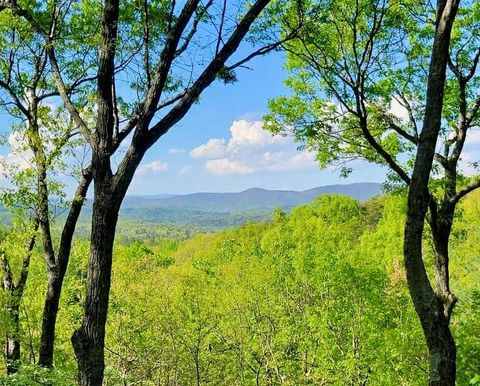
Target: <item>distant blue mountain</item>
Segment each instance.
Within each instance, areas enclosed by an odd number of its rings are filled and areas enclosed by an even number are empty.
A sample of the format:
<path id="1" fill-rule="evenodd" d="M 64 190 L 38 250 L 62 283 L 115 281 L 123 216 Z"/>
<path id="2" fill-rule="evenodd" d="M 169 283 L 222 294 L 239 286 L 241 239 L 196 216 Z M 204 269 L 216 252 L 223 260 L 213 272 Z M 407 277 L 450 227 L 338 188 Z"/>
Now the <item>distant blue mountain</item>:
<path id="1" fill-rule="evenodd" d="M 278 207 L 287 209 L 310 202 L 320 195 L 325 194 L 336 194 L 349 196 L 360 201 L 365 201 L 372 197 L 382 193 L 382 185 L 378 183 L 355 183 L 343 185 L 331 185 L 319 187 L 303 191 L 277 190 L 269 190 L 258 188 L 253 188 L 237 193 L 196 193 L 184 195 L 167 195 L 161 194 L 153 196 L 127 196 L 122 207 L 127 212 L 133 209 L 162 208 L 215 212 L 253 212 L 260 209 L 272 209 Z"/>

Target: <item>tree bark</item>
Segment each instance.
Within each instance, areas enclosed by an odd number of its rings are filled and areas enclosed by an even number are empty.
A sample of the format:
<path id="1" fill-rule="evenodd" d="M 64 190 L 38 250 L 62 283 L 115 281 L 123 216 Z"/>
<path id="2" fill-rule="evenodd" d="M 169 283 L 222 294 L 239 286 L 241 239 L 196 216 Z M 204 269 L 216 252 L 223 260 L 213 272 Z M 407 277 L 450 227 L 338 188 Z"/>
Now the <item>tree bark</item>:
<path id="1" fill-rule="evenodd" d="M 72 342 L 79 369 L 79 385 L 86 386 L 101 386 L 104 372 L 104 349 L 105 333 L 111 277 L 112 255 L 115 231 L 121 199 L 114 195 L 111 188 L 111 178 L 104 178 L 103 181 L 95 180 L 95 186 L 92 219 L 91 244 L 88 267 L 86 303 L 83 321 L 81 326 L 73 335 Z"/>
<path id="2" fill-rule="evenodd" d="M 63 229 L 56 261 L 54 266 L 49 267 L 48 278 L 47 292 L 44 305 L 42 321 L 42 332 L 40 342 L 39 365 L 48 368 L 53 366 L 53 360 L 56 323 L 64 277 L 67 269 L 70 255 L 73 236 L 80 213 L 89 187 L 92 179 L 91 171 L 89 167 L 84 172 L 78 186 L 66 220 Z"/>
<path id="3" fill-rule="evenodd" d="M 224 45 L 191 86 L 185 90 L 178 102 L 161 120 L 151 127 L 151 122 L 157 110 L 157 106 L 162 93 L 183 32 L 198 7 L 198 0 L 188 0 L 168 35 L 157 67 L 154 84 L 148 91 L 145 101 L 139 104 L 139 109 L 126 125 L 122 132 L 115 135 L 115 109 L 112 91 L 114 87 L 114 67 L 119 6 L 119 0 L 105 0 L 102 27 L 102 40 L 100 46 L 98 74 L 98 108 L 97 121 L 91 144 L 92 148 L 92 164 L 94 184 L 94 197 L 92 218 L 91 245 L 88 265 L 86 302 L 82 324 L 72 337 L 72 342 L 79 369 L 79 385 L 84 386 L 101 386 L 104 372 L 104 344 L 111 276 L 113 246 L 119 209 L 134 174 L 146 151 L 176 123 L 182 119 L 203 91 L 207 87 L 216 79 L 218 73 L 225 67 L 225 63 L 237 49 L 254 21 L 271 0 L 257 0 L 243 17 Z M 114 176 L 110 162 L 112 155 L 125 137 L 135 127 L 132 141 Z"/>
<path id="4" fill-rule="evenodd" d="M 60 298 L 65 271 L 61 272 L 58 266 L 49 269 L 48 276 L 48 280 L 47 291 L 43 310 L 42 325 L 42 331 L 40 343 L 39 361 L 38 365 L 49 368 L 53 366 L 53 359 L 55 336 L 55 330 Z"/>
<path id="5" fill-rule="evenodd" d="M 447 198 L 443 203 L 438 213 L 432 214 L 431 225 L 435 264 L 435 280 L 436 286 L 435 290 L 437 295 L 444 305 L 444 314 L 449 323 L 457 299 L 451 291 L 450 286 L 449 259 L 449 241 L 454 218 L 455 204 L 450 204 Z"/>
<path id="6" fill-rule="evenodd" d="M 419 141 L 416 158 L 408 193 L 407 214 L 404 242 L 404 255 L 408 286 L 417 313 L 420 319 L 428 348 L 430 361 L 429 382 L 430 386 L 440 386 L 455 385 L 456 367 L 456 348 L 449 326 L 448 318 L 444 315 L 444 304 L 434 291 L 430 283 L 423 260 L 422 244 L 425 218 L 431 200 L 428 187 L 436 144 L 440 128 L 443 104 L 443 99 L 451 31 L 458 7 L 458 0 L 438 1 L 436 24 L 436 32 L 432 50 L 428 81 L 425 113 L 422 132 Z"/>

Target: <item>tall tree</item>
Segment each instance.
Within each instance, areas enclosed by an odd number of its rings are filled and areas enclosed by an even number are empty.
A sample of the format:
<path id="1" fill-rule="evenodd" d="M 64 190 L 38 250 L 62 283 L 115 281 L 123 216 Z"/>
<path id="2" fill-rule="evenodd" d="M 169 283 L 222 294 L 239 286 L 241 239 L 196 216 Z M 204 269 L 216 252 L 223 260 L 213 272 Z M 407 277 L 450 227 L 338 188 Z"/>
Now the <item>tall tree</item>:
<path id="1" fill-rule="evenodd" d="M 84 1 L 52 1 L 45 4 L 24 4 L 13 0 L 1 3 L 18 16 L 24 18 L 44 40 L 53 78 L 66 110 L 89 144 L 92 156 L 91 170 L 94 183 L 94 194 L 85 308 L 82 324 L 71 338 L 79 368 L 79 381 L 81 385 L 101 385 L 103 380 L 105 326 L 107 315 L 112 262 L 112 252 L 119 209 L 136 170 L 146 152 L 171 128 L 183 118 L 205 89 L 218 78 L 227 83 L 236 81 L 234 70 L 253 58 L 279 47 L 282 42 L 291 38 L 299 27 L 297 23 L 275 35 L 276 39 L 252 51 L 232 64 L 226 63 L 237 50 L 252 26 L 271 0 L 257 0 L 251 4 L 238 7 L 225 1 L 216 4 L 213 0 L 203 3 L 198 0 L 189 0 L 180 6 L 174 1 L 160 2 L 124 2 L 105 0 L 102 5 Z M 93 80 L 97 95 L 91 102 L 71 93 L 68 85 L 73 83 L 72 74 L 78 73 L 79 63 L 88 63 L 83 79 Z M 90 111 L 95 111 L 95 124 L 89 124 L 81 108 L 82 103 L 90 103 Z M 116 168 L 112 166 L 112 160 L 122 144 L 129 146 Z M 91 39 L 85 40 L 84 30 L 91 32 Z M 133 93 L 120 85 L 128 82 Z M 44 8 L 49 9 L 52 17 L 45 17 Z M 283 5 L 278 1 L 274 6 L 279 10 Z M 117 66 L 122 61 L 127 61 L 126 66 Z M 267 22 L 271 30 L 276 28 Z"/>
<path id="2" fill-rule="evenodd" d="M 28 22 L 18 18 L 10 11 L 6 10 L 0 14 L 1 21 L 0 25 L 2 42 L 0 48 L 2 63 L 0 70 L 0 105 L 12 118 L 12 130 L 10 134 L 16 143 L 12 153 L 13 157 L 21 162 L 4 161 L 2 166 L 13 186 L 3 190 L 3 203 L 10 207 L 31 209 L 31 213 L 38 222 L 42 237 L 42 244 L 47 272 L 47 286 L 42 323 L 42 332 L 38 364 L 48 367 L 52 366 L 56 319 L 63 280 L 67 267 L 74 230 L 91 180 L 91 173 L 87 167 L 79 173 L 77 189 L 73 198 L 69 203 L 70 209 L 65 221 L 58 246 L 55 245 L 52 229 L 52 218 L 54 214 L 53 202 L 64 207 L 65 196 L 62 190 L 62 184 L 55 177 L 60 171 L 68 172 L 64 160 L 65 155 L 79 145 L 78 130 L 71 120 L 54 105 L 59 95 L 51 81 L 51 73 L 47 67 L 48 59 L 43 39 L 35 34 Z M 69 86 L 69 93 L 80 92 L 84 79 L 78 79 Z M 43 14 L 50 15 L 51 9 L 47 8 Z"/>
<path id="3" fill-rule="evenodd" d="M 437 208 L 437 204 L 429 192 L 430 175 L 438 137 L 440 133 L 446 76 L 446 70 L 450 52 L 450 40 L 453 26 L 460 0 L 438 1 L 435 25 L 435 32 L 428 76 L 425 109 L 422 131 L 419 137 L 414 166 L 408 192 L 407 209 L 407 216 L 404 239 L 404 256 L 409 290 L 422 325 L 430 355 L 430 372 L 429 381 L 430 385 L 455 385 L 456 371 L 456 347 L 449 326 L 450 316 L 456 300 L 450 291 L 449 280 L 448 242 L 451 231 L 456 202 L 465 192 L 456 192 L 456 165 L 462 149 L 468 126 L 461 121 L 456 130 L 455 154 L 451 155 L 446 149 L 444 159 L 448 158 L 445 167 L 447 197 L 442 203 L 440 217 Z M 435 249 L 435 260 L 437 291 L 433 290 L 428 277 L 423 259 L 422 242 L 425 219 L 429 204 L 431 208 L 431 225 Z M 466 106 L 463 74 L 459 78 L 460 104 L 460 120 L 465 119 Z M 480 185 L 476 184 L 466 189 L 471 189 Z M 475 70 L 477 58 L 474 63 L 473 73 Z"/>
<path id="4" fill-rule="evenodd" d="M 454 24 L 458 6 L 457 2 L 439 2 L 436 11 L 427 3 L 366 0 L 362 1 L 331 1 L 326 8 L 316 3 L 311 7 L 316 11 L 298 40 L 283 45 L 288 55 L 287 65 L 292 73 L 287 82 L 293 91 L 293 96 L 279 98 L 271 102 L 272 113 L 267 117 L 267 124 L 273 132 L 292 133 L 309 148 L 316 151 L 321 167 L 339 163 L 345 176 L 353 170 L 346 162 L 359 159 L 387 166 L 391 185 L 410 186 L 415 176 L 416 182 L 410 189 L 409 210 L 405 242 L 405 261 L 411 293 L 423 326 L 430 354 L 430 378 L 432 384 L 452 384 L 455 374 L 455 351 L 448 324 L 457 299 L 450 290 L 448 246 L 457 203 L 462 197 L 480 186 L 478 179 L 462 175 L 460 162 L 467 135 L 478 122 L 479 99 L 476 93 L 480 41 L 478 35 L 478 4 L 467 3 Z M 431 209 L 428 218 L 433 242 L 435 269 L 433 290 L 424 265 L 421 244 L 425 214 L 421 209 L 425 203 Z M 438 137 L 441 141 L 441 152 L 434 154 Z M 431 177 L 430 151 L 436 163 Z M 436 308 L 440 302 L 442 309 L 439 317 Z M 451 72 L 445 72 L 448 63 Z M 424 290 L 428 292 L 429 306 Z"/>
<path id="5" fill-rule="evenodd" d="M 20 361 L 20 352 L 21 348 L 20 339 L 20 306 L 27 282 L 31 258 L 35 243 L 36 235 L 38 227 L 38 221 L 34 219 L 33 223 L 21 224 L 13 228 L 2 237 L 2 245 L 0 249 L 0 270 L 2 281 L 2 288 L 5 293 L 5 303 L 6 313 L 8 317 L 4 348 L 5 346 L 4 354 L 6 365 L 7 374 L 12 374 L 17 372 Z M 19 250 L 23 255 L 20 266 L 19 272 L 16 279 L 15 270 L 12 266 L 15 259 L 11 256 L 10 250 L 16 250 L 12 248 L 12 242 L 16 244 L 24 237 L 28 238 L 25 248 Z"/>

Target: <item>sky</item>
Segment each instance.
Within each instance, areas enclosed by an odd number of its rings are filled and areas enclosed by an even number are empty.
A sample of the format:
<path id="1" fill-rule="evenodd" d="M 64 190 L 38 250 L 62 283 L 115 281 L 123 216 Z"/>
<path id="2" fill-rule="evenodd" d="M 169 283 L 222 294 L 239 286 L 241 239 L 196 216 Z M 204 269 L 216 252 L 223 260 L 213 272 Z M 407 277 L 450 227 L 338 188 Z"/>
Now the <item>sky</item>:
<path id="1" fill-rule="evenodd" d="M 387 169 L 357 161 L 351 164 L 353 171 L 347 179 L 341 178 L 339 169 L 320 170 L 313 154 L 298 150 L 299 144 L 287 137 L 273 136 L 262 128 L 262 116 L 268 112 L 268 99 L 289 93 L 283 82 L 287 74 L 283 69 L 283 57 L 281 53 L 274 53 L 249 62 L 248 69 L 241 68 L 237 72 L 238 82 L 226 85 L 217 81 L 203 93 L 199 102 L 193 106 L 185 118 L 160 139 L 147 153 L 138 169 L 127 195 L 184 194 L 199 192 L 238 192 L 254 187 L 285 190 L 303 190 L 319 186 L 360 182 L 385 182 Z M 465 162 L 477 162 L 480 148 L 480 130 L 476 129 L 469 134 L 463 157 Z M 0 157 L 8 161 L 18 161 L 18 156 L 12 155 L 11 147 L 18 146 L 19 139 L 11 135 L 9 139 L 10 146 L 0 147 Z M 9 131 L 9 120 L 3 113 L 0 117 L 0 125 L 3 133 Z M 76 184 L 71 180 L 66 180 L 68 193 L 73 193 Z M 398 106 L 392 105 L 392 112 L 401 116 Z M 0 186 L 5 186 L 8 182 L 0 177 Z M 470 173 L 474 170 L 464 170 Z"/>
<path id="2" fill-rule="evenodd" d="M 218 81 L 205 90 L 200 99 L 180 122 L 159 140 L 146 154 L 129 188 L 128 195 L 183 194 L 198 192 L 238 192 L 254 187 L 285 190 L 304 190 L 318 186 L 359 182 L 383 182 L 385 178 L 385 169 L 358 162 L 352 165 L 354 170 L 348 179 L 340 178 L 340 171 L 336 169 L 321 171 L 316 163 L 314 154 L 297 150 L 300 144 L 289 138 L 278 136 L 274 137 L 262 128 L 262 116 L 268 112 L 268 100 L 289 93 L 283 82 L 287 74 L 283 69 L 283 55 L 277 52 L 255 59 L 248 63 L 248 68 L 237 69 L 238 82 L 228 84 Z M 24 167 L 28 166 L 26 154 L 23 160 L 22 155 L 12 154 L 12 150 L 21 146 L 22 139 L 14 135 L 9 136 L 11 119 L 3 112 L 0 116 L 0 128 L 2 133 L 7 133 L 8 143 L 0 147 L 0 158 L 9 162 L 16 162 Z M 69 194 L 73 194 L 76 184 L 72 178 L 63 177 Z M 0 187 L 8 185 L 8 181 L 0 176 Z"/>
<path id="3" fill-rule="evenodd" d="M 249 62 L 249 69 L 241 69 L 237 71 L 238 82 L 226 85 L 221 82 L 216 82 L 202 94 L 200 101 L 194 106 L 183 120 L 169 131 L 146 155 L 130 187 L 128 195 L 146 195 L 163 193 L 182 194 L 202 191 L 215 192 L 234 192 L 256 187 L 268 189 L 299 190 L 330 184 L 358 182 L 384 182 L 385 170 L 358 162 L 354 167 L 354 171 L 348 180 L 339 177 L 339 170 L 320 171 L 312 154 L 298 151 L 298 145 L 291 138 L 273 137 L 262 128 L 262 116 L 268 112 L 267 104 L 269 99 L 289 93 L 283 84 L 286 74 L 283 70 L 283 57 L 279 52 Z"/>

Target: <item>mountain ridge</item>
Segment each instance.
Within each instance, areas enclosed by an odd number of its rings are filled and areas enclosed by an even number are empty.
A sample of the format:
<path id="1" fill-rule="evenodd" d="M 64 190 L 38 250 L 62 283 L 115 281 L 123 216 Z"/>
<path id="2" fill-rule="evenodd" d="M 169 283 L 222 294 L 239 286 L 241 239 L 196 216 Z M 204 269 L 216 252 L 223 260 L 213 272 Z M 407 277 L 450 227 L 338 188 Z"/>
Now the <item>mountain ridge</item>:
<path id="1" fill-rule="evenodd" d="M 337 194 L 349 196 L 360 201 L 365 201 L 372 197 L 382 193 L 382 184 L 370 182 L 363 183 L 339 184 L 321 186 L 301 191 L 289 190 L 270 190 L 257 187 L 250 188 L 240 192 L 201 192 L 179 195 L 171 195 L 161 194 L 146 196 L 126 196 L 122 209 L 159 208 L 194 210 L 213 212 L 241 212 L 259 209 L 272 209 L 276 207 L 281 207 L 287 209 L 310 202 L 320 195 L 325 194 Z"/>

